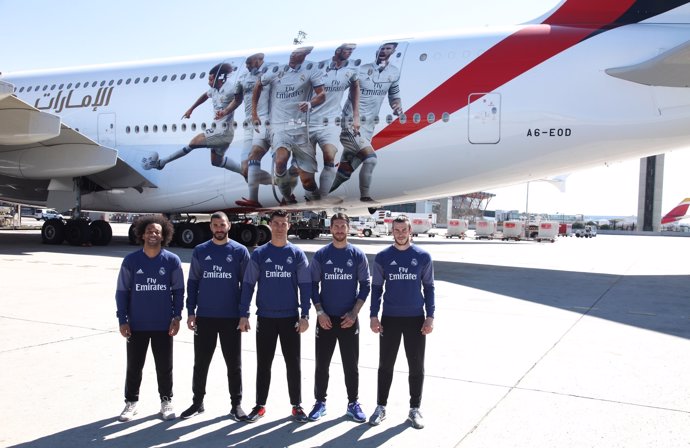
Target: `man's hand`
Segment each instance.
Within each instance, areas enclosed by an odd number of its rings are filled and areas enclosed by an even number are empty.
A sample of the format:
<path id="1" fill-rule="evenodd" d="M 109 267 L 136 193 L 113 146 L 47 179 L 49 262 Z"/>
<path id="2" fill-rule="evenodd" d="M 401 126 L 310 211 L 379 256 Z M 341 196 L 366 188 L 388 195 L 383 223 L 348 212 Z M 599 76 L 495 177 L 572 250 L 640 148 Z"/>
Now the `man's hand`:
<path id="1" fill-rule="evenodd" d="M 187 321 L 187 326 L 189 330 L 195 331 L 196 329 L 196 316 L 194 315 L 189 315 Z"/>
<path id="2" fill-rule="evenodd" d="M 309 323 L 307 319 L 301 318 L 300 318 L 298 322 L 295 326 L 296 327 L 296 331 L 301 334 L 302 333 L 306 332 L 309 326 Z"/>
<path id="3" fill-rule="evenodd" d="M 247 332 L 251 329 L 249 321 L 247 317 L 242 317 L 239 319 L 239 323 L 237 329 L 241 331 L 242 332 Z"/>
<path id="4" fill-rule="evenodd" d="M 322 315 L 317 315 L 317 320 L 320 327 L 326 330 L 328 330 L 332 329 L 332 323 L 330 317 L 325 313 L 320 314 Z"/>
<path id="5" fill-rule="evenodd" d="M 379 317 L 371 317 L 370 322 L 370 326 L 371 330 L 375 333 L 383 333 L 383 328 L 378 318 Z"/>
<path id="6" fill-rule="evenodd" d="M 124 323 L 126 324 L 121 324 L 119 327 L 120 334 L 124 337 L 127 338 L 131 336 L 131 331 L 130 327 L 128 323 Z"/>
<path id="7" fill-rule="evenodd" d="M 170 336 L 175 336 L 179 332 L 180 326 L 180 320 L 173 318 L 170 324 L 169 330 L 168 333 Z"/>
<path id="8" fill-rule="evenodd" d="M 426 335 L 432 333 L 433 329 L 433 325 L 434 319 L 433 317 L 427 317 L 425 320 L 421 329 L 421 334 Z"/>
<path id="9" fill-rule="evenodd" d="M 341 322 L 340 327 L 343 328 L 348 328 L 352 327 L 355 323 L 357 318 L 357 315 L 352 311 L 350 311 L 341 316 Z"/>

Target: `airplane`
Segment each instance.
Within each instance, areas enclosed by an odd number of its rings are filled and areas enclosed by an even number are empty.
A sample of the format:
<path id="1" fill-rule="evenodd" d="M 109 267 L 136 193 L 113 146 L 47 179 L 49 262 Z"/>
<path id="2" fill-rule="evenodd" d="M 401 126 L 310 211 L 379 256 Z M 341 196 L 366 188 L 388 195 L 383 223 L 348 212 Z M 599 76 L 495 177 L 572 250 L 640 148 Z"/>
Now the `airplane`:
<path id="1" fill-rule="evenodd" d="M 682 201 L 664 216 L 661 220 L 661 224 L 670 224 L 683 219 L 690 217 L 688 213 L 688 209 L 690 206 L 690 198 L 686 198 Z"/>
<path id="2" fill-rule="evenodd" d="M 364 164 L 347 179 L 321 197 L 310 200 L 301 182 L 287 188 L 295 195 L 290 202 L 276 183 L 277 165 L 271 152 L 260 160 L 260 170 L 272 176 L 259 186 L 257 200 L 249 199 L 248 178 L 224 167 L 208 148 L 198 148 L 158 169 L 157 161 L 171 158 L 201 132 L 212 132 L 220 125 L 206 103 L 189 116 L 185 111 L 208 89 L 210 69 L 229 63 L 221 77 L 231 86 L 250 70 L 247 59 L 257 51 L 233 51 L 226 54 L 71 69 L 6 73 L 0 81 L 0 200 L 73 211 L 71 220 L 46 220 L 41 231 L 44 243 L 108 244 L 112 232 L 107 221 L 81 219 L 82 210 L 141 213 L 162 212 L 177 216 L 221 210 L 233 213 L 265 212 L 277 208 L 359 214 L 360 210 L 503 187 L 621 160 L 653 155 L 683 148 L 690 140 L 690 37 L 690 0 L 609 0 L 565 0 L 530 23 L 507 27 L 466 30 L 450 34 L 357 42 L 349 45 L 348 67 L 357 72 L 361 128 L 373 129 L 369 158 L 376 157 L 367 195 L 360 185 Z M 339 42 L 311 45 L 300 65 L 290 66 L 295 47 L 264 50 L 264 78 L 288 79 L 290 70 L 325 79 Z M 246 101 L 238 106 L 230 123 L 235 136 L 225 156 L 241 163 L 245 130 L 250 134 L 259 124 L 246 112 Z M 204 240 L 203 226 L 181 219 L 176 226 L 176 241 L 188 248 Z M 250 246 L 270 237 L 260 225 L 241 223 L 239 241 Z M 274 134 L 287 126 L 309 130 L 309 113 L 296 112 L 293 120 L 262 124 Z M 322 126 L 354 131 L 354 121 L 337 116 L 323 120 Z M 334 162 L 345 175 L 349 159 L 340 159 L 345 152 L 340 146 Z M 317 174 L 324 171 L 321 148 L 316 148 Z M 347 91 L 340 105 L 357 96 Z"/>

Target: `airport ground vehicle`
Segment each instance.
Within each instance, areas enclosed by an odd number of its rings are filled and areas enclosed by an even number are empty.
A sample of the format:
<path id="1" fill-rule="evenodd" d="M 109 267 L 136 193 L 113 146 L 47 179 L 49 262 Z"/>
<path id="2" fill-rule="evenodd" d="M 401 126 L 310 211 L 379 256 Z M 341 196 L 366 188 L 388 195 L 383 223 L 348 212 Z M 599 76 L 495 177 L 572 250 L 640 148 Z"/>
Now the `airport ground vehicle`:
<path id="1" fill-rule="evenodd" d="M 60 219 L 64 219 L 64 216 L 60 213 L 53 209 L 37 208 L 35 211 L 34 216 L 36 220 L 41 220 L 46 221 L 53 218 Z"/>
<path id="2" fill-rule="evenodd" d="M 596 237 L 597 233 L 597 227 L 592 225 L 587 225 L 582 229 L 578 229 L 574 232 L 576 237 L 589 238 Z"/>
<path id="3" fill-rule="evenodd" d="M 449 219 L 448 226 L 446 234 L 446 238 L 450 238 L 457 237 L 460 239 L 464 239 L 469 226 L 467 220 L 461 219 Z"/>

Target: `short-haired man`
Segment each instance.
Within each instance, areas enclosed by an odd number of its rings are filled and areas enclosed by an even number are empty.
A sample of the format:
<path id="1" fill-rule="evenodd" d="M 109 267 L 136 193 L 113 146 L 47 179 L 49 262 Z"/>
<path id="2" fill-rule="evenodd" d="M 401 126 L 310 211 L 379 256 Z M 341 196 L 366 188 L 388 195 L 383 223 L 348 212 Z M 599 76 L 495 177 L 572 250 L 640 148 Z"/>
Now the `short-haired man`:
<path id="1" fill-rule="evenodd" d="M 300 248 L 288 242 L 289 216 L 284 210 L 272 211 L 269 225 L 272 233 L 271 240 L 253 251 L 244 276 L 240 307 L 240 317 L 239 327 L 241 331 L 247 331 L 251 328 L 248 320 L 251 298 L 258 283 L 256 303 L 257 313 L 256 349 L 257 353 L 256 404 L 245 421 L 254 422 L 264 415 L 271 379 L 271 368 L 275 353 L 278 337 L 286 366 L 289 396 L 292 407 L 292 414 L 297 422 L 307 422 L 307 417 L 301 405 L 301 349 L 300 334 L 307 330 L 312 286 L 306 255 Z"/>
<path id="2" fill-rule="evenodd" d="M 187 327 L 194 332 L 193 404 L 180 415 L 184 420 L 204 411 L 204 398 L 209 367 L 219 338 L 227 370 L 228 386 L 231 399 L 230 417 L 237 421 L 246 420 L 246 415 L 241 407 L 242 393 L 241 333 L 239 329 L 239 305 L 242 281 L 249 258 L 249 253 L 246 247 L 228 238 L 231 225 L 226 214 L 219 211 L 212 214 L 210 225 L 212 233 L 212 239 L 196 246 L 192 254 L 187 285 L 187 300 L 186 305 L 188 313 Z"/>
<path id="3" fill-rule="evenodd" d="M 214 122 L 201 133 L 192 138 L 189 144 L 166 157 L 160 158 L 158 153 L 143 160 L 143 168 L 149 170 L 153 168 L 161 170 L 169 163 L 190 153 L 195 149 L 204 147 L 211 148 L 210 158 L 212 166 L 221 167 L 243 175 L 240 164 L 225 155 L 234 137 L 234 124 L 233 119 L 235 110 L 241 103 L 243 99 L 236 91 L 236 84 L 228 82 L 234 68 L 230 63 L 223 62 L 216 65 L 210 69 L 208 76 L 208 82 L 210 89 L 202 94 L 188 110 L 183 114 L 182 118 L 190 118 L 195 108 L 202 104 L 210 98 L 212 102 L 214 111 Z"/>
<path id="4" fill-rule="evenodd" d="M 423 419 L 419 409 L 421 402 L 424 377 L 424 364 L 426 335 L 432 333 L 435 307 L 433 262 L 429 253 L 411 243 L 411 224 L 407 216 L 397 216 L 392 225 L 394 244 L 383 250 L 376 255 L 372 271 L 372 284 L 370 329 L 379 335 L 380 346 L 378 378 L 377 406 L 369 421 L 370 425 L 379 425 L 386 417 L 386 407 L 393 376 L 393 371 L 401 339 L 403 337 L 409 372 L 410 409 L 408 417 L 414 428 L 420 429 L 424 427 Z M 380 322 L 378 315 L 382 300 L 383 304 L 382 316 Z"/>
<path id="5" fill-rule="evenodd" d="M 144 247 L 124 257 L 117 280 L 116 303 L 120 334 L 127 339 L 127 369 L 125 385 L 125 399 L 126 405 L 119 417 L 119 421 L 129 421 L 136 415 L 143 369 L 150 342 L 155 363 L 161 407 L 160 414 L 165 421 L 175 417 L 172 405 L 173 387 L 173 338 L 179 330 L 184 291 L 184 281 L 180 257 L 162 248 L 171 242 L 174 230 L 173 226 L 168 219 L 161 215 L 152 215 L 140 218 L 135 225 L 135 235 L 138 240 Z"/>
<path id="6" fill-rule="evenodd" d="M 359 383 L 358 363 L 359 359 L 359 321 L 357 316 L 370 291 L 370 281 L 368 261 L 364 252 L 347 241 L 349 230 L 349 217 L 343 213 L 336 213 L 331 217 L 330 226 L 333 241 L 316 252 L 310 264 L 313 284 L 312 300 L 317 311 L 317 326 L 315 332 L 315 356 L 316 360 L 315 377 L 315 404 L 309 415 L 310 420 L 315 421 L 326 414 L 326 400 L 329 377 L 329 368 L 336 343 L 339 344 L 348 400 L 346 415 L 360 423 L 366 421 L 366 417 L 362 410 L 358 401 Z"/>

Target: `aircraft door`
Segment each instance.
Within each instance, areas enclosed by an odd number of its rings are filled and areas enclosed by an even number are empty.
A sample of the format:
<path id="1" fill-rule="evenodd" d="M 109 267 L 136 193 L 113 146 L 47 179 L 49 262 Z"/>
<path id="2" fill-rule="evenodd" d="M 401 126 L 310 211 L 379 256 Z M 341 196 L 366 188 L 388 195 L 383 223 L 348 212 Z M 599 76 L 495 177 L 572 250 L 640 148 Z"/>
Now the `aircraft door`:
<path id="1" fill-rule="evenodd" d="M 98 119 L 98 143 L 106 147 L 115 148 L 116 144 L 115 113 L 105 113 L 103 114 L 99 114 Z"/>
<path id="2" fill-rule="evenodd" d="M 469 95 L 469 108 L 468 139 L 471 144 L 497 144 L 500 140 L 500 118 L 501 98 L 499 93 L 474 93 Z"/>

